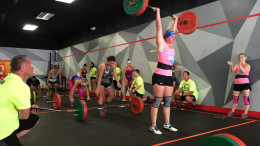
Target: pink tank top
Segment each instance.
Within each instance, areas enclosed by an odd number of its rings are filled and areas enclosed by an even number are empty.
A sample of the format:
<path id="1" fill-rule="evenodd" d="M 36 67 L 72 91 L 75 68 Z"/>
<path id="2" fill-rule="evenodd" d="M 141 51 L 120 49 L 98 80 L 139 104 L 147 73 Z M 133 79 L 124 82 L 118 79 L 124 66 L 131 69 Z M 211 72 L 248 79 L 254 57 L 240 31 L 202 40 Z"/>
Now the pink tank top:
<path id="1" fill-rule="evenodd" d="M 236 78 L 234 80 L 234 84 L 243 84 L 250 83 L 249 80 L 248 75 L 249 77 L 249 72 L 251 71 L 249 71 L 245 73 L 242 72 L 238 67 L 238 65 L 235 71 L 236 75 Z"/>
<path id="2" fill-rule="evenodd" d="M 158 55 L 158 63 L 165 64 L 163 65 L 170 66 L 169 69 L 165 69 L 159 68 L 157 67 L 154 73 L 161 75 L 168 76 L 172 76 L 172 70 L 171 68 L 174 63 L 175 53 L 174 49 L 170 49 L 166 43 L 166 47 L 162 52 L 158 52 L 157 57 Z"/>

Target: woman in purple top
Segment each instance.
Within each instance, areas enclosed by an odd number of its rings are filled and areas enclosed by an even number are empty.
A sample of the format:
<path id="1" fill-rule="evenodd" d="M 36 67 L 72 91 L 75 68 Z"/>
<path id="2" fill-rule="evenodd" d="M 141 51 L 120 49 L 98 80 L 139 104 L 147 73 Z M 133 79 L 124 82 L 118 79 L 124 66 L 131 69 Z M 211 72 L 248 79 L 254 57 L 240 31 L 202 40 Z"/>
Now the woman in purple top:
<path id="1" fill-rule="evenodd" d="M 85 88 L 87 97 L 87 100 L 90 100 L 89 91 L 88 86 L 87 88 L 88 84 L 87 80 L 83 78 L 82 80 L 82 78 L 77 76 L 74 76 L 70 78 L 68 84 L 69 82 L 70 94 L 69 96 L 70 100 L 70 107 L 74 107 L 74 97 L 75 89 L 77 88 L 79 93 L 80 99 L 83 99 L 84 98 L 83 89 L 84 88 Z"/>
<path id="2" fill-rule="evenodd" d="M 131 76 L 133 76 L 134 66 L 131 65 L 131 62 L 129 58 L 127 64 L 127 65 L 124 69 L 123 73 L 124 79 L 124 84 L 125 88 L 123 96 L 123 100 L 121 101 L 126 101 L 125 97 L 126 97 L 127 90 L 131 87 L 133 81 L 133 77 Z"/>

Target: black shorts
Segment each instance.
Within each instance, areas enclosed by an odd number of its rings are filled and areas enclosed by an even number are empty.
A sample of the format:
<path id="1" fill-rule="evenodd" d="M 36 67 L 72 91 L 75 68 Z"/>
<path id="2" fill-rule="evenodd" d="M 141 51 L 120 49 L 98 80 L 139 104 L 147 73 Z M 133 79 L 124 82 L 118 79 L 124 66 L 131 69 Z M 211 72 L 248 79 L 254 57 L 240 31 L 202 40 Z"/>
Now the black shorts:
<path id="1" fill-rule="evenodd" d="M 92 77 L 89 79 L 96 79 L 96 77 Z"/>
<path id="2" fill-rule="evenodd" d="M 138 97 L 142 98 L 144 94 L 141 94 L 136 91 L 132 94 L 134 94 Z M 136 88 L 134 87 L 133 87 L 132 90 Z"/>
<path id="3" fill-rule="evenodd" d="M 143 95 L 145 94 L 140 94 L 136 91 L 133 93 L 138 97 L 143 98 Z"/>
<path id="4" fill-rule="evenodd" d="M 101 83 L 101 87 L 102 86 L 105 88 L 107 88 L 111 86 L 111 84 L 109 83 Z"/>
<path id="5" fill-rule="evenodd" d="M 248 90 L 248 88 L 251 92 L 251 87 L 250 83 L 245 83 L 247 84 L 234 84 L 233 90 L 235 91 L 239 91 Z"/>
<path id="6" fill-rule="evenodd" d="M 9 146 L 21 146 L 21 144 L 19 140 L 16 135 L 18 133 L 22 131 L 30 129 L 34 127 L 39 120 L 39 116 L 34 114 L 30 114 L 30 117 L 26 120 L 19 120 L 19 125 L 18 129 L 13 132 L 12 134 L 2 140 Z"/>
<path id="7" fill-rule="evenodd" d="M 193 97 L 193 100 L 195 103 L 196 99 L 194 95 L 190 95 L 188 96 Z M 185 97 L 187 96 L 181 96 L 181 100 L 184 101 L 186 101 Z"/>
<path id="8" fill-rule="evenodd" d="M 173 86 L 173 78 L 170 76 L 165 76 L 154 73 L 152 77 L 152 85 L 157 84 L 161 86 Z"/>
<path id="9" fill-rule="evenodd" d="M 58 83 L 58 81 L 53 82 L 49 81 L 50 84 L 51 82 L 51 85 Z"/>
<path id="10" fill-rule="evenodd" d="M 120 90 L 122 89 L 118 87 L 117 84 L 116 80 L 113 80 L 114 89 L 116 90 Z M 120 80 L 119 82 L 121 82 Z"/>

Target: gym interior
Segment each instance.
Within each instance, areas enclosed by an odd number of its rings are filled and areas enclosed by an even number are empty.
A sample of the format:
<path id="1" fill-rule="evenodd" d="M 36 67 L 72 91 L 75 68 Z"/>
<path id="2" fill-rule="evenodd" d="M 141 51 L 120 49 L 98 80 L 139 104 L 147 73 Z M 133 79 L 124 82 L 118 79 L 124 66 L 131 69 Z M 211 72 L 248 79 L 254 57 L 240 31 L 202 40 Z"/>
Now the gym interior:
<path id="1" fill-rule="evenodd" d="M 35 96 L 34 103 L 40 107 L 48 108 L 49 110 L 38 110 L 40 121 L 29 133 L 19 139 L 23 146 L 35 146 L 58 145 L 62 146 L 77 145 L 99 146 L 104 145 L 133 145 L 142 146 L 151 145 L 155 146 L 164 145 L 194 146 L 207 145 L 236 145 L 259 146 L 260 142 L 258 134 L 260 127 L 260 79 L 260 40 L 260 0 L 185 0 L 179 1 L 159 0 L 138 0 L 102 1 L 76 0 L 69 4 L 53 0 L 36 1 L 32 0 L 1 0 L 0 5 L 0 64 L 1 68 L 0 75 L 8 76 L 11 72 L 10 64 L 13 57 L 20 55 L 26 55 L 31 61 L 34 68 L 33 73 L 40 82 L 41 93 L 30 96 Z M 185 102 L 186 109 L 175 108 L 173 97 L 171 104 L 170 122 L 177 128 L 177 132 L 163 130 L 164 119 L 163 112 L 163 103 L 159 107 L 157 123 L 158 128 L 162 130 L 162 135 L 155 135 L 148 130 L 151 125 L 151 115 L 150 111 L 153 104 L 153 92 L 152 77 L 158 63 L 157 55 L 156 30 L 156 14 L 150 6 L 160 8 L 162 29 L 164 31 L 170 28 L 174 22 L 171 16 L 173 14 L 179 17 L 185 12 L 190 11 L 197 15 L 198 22 L 195 31 L 187 34 L 177 30 L 173 47 L 175 51 L 175 57 L 174 64 L 179 66 L 179 71 L 175 72 L 176 80 L 175 91 L 183 78 L 183 72 L 188 71 L 192 80 L 196 83 L 198 94 L 195 110 L 189 110 L 190 104 Z M 74 76 L 79 75 L 79 71 L 86 63 L 88 71 L 92 61 L 98 69 L 99 64 L 105 63 L 108 56 L 114 56 L 122 71 L 130 58 L 135 69 L 139 69 L 144 82 L 145 93 L 143 97 L 151 97 L 150 103 L 143 103 L 142 112 L 137 114 L 133 112 L 133 106 L 128 92 L 126 96 L 128 101 L 122 103 L 122 97 L 115 96 L 107 108 L 106 117 L 98 117 L 99 106 L 95 94 L 90 94 L 91 100 L 88 100 L 84 91 L 84 109 L 80 112 L 70 107 L 69 92 L 69 79 Z M 240 95 L 237 108 L 233 116 L 226 116 L 233 104 L 233 91 L 235 74 L 231 72 L 227 61 L 239 63 L 238 54 L 247 53 L 247 63 L 251 66 L 249 78 L 252 89 L 250 93 L 250 105 L 247 118 L 240 118 L 244 110 L 243 96 Z M 46 102 L 46 82 L 49 71 L 53 69 L 55 65 L 59 65 L 59 69 L 61 73 L 61 88 L 56 89 L 61 100 L 58 111 L 50 110 L 55 108 L 52 102 Z M 141 2 L 140 6 L 147 8 L 135 10 L 139 12 L 138 17 L 128 13 L 124 2 Z M 33 31 L 22 30 L 26 23 L 37 25 L 37 29 Z M 36 18 L 46 14 L 51 13 L 50 20 Z M 81 101 L 77 90 L 75 96 L 75 101 Z M 90 74 L 86 74 L 86 79 L 90 81 Z M 84 115 L 84 119 L 79 117 L 79 113 Z M 125 82 L 121 80 L 122 90 Z M 5 144 L 0 140 L 1 146 Z M 32 87 L 30 91 L 36 91 Z M 148 3 L 148 7 L 144 5 Z"/>

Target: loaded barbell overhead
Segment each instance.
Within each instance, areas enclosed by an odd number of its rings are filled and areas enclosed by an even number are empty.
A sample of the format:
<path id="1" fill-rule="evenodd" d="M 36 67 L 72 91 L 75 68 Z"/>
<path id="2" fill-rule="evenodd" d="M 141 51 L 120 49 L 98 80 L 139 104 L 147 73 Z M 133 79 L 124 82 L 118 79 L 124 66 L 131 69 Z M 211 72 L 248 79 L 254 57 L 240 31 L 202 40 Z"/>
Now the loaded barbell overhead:
<path id="1" fill-rule="evenodd" d="M 179 16 L 178 23 L 177 27 L 179 32 L 185 34 L 189 34 L 195 31 L 198 25 L 198 18 L 196 14 L 190 11 L 186 11 Z M 136 16 L 140 16 L 146 9 L 148 7 L 154 10 L 156 8 L 148 5 L 149 0 L 124 0 L 123 3 L 124 11 L 129 15 Z M 169 13 L 162 11 L 161 12 L 167 15 L 171 16 Z"/>

